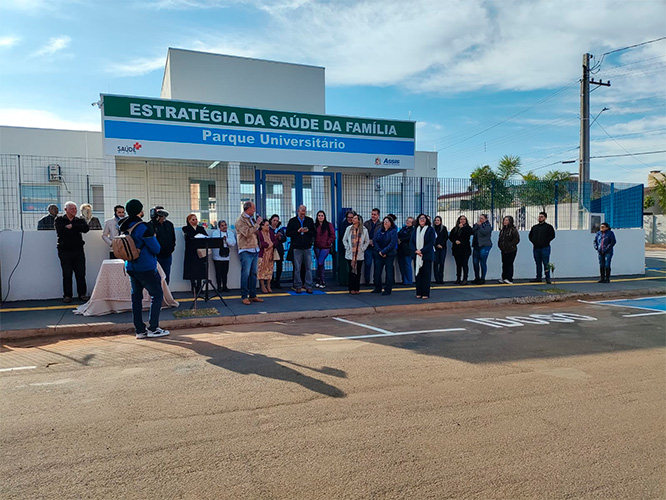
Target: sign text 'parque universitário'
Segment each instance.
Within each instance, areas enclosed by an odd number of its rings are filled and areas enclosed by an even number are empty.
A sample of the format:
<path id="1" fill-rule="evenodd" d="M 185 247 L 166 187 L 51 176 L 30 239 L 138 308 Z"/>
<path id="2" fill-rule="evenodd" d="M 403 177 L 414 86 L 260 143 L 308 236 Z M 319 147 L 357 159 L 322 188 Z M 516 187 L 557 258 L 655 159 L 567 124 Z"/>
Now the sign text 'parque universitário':
<path id="1" fill-rule="evenodd" d="M 329 166 L 414 169 L 415 123 L 408 121 L 395 121 L 276 111 L 157 99 L 108 95 L 102 95 L 102 116 L 105 154 L 117 156 L 132 156 L 154 158 L 191 159 Z"/>

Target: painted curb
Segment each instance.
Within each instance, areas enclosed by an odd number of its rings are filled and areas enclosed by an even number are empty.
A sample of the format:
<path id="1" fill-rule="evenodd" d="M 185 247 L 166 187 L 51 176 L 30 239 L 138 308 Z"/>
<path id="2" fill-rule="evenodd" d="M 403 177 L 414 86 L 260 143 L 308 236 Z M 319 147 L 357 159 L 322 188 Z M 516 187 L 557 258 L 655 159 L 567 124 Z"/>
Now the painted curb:
<path id="1" fill-rule="evenodd" d="M 448 302 L 427 302 L 416 304 L 408 304 L 340 309 L 291 311 L 286 312 L 232 316 L 222 316 L 172 320 L 161 322 L 161 326 L 168 329 L 189 329 L 205 327 L 252 324 L 307 319 L 328 318 L 338 316 L 358 316 L 393 313 L 407 313 L 417 311 L 432 311 L 479 307 L 491 308 L 510 305 L 539 304 L 584 299 L 604 299 L 657 295 L 665 293 L 663 287 L 643 289 L 623 290 L 599 292 L 576 292 L 538 296 L 528 296 Z M 43 328 L 4 331 L 0 335 L 0 340 L 4 344 L 11 341 L 40 338 L 64 338 L 124 334 L 134 334 L 134 326 L 130 323 L 118 323 L 105 322 L 73 325 L 61 325 Z"/>

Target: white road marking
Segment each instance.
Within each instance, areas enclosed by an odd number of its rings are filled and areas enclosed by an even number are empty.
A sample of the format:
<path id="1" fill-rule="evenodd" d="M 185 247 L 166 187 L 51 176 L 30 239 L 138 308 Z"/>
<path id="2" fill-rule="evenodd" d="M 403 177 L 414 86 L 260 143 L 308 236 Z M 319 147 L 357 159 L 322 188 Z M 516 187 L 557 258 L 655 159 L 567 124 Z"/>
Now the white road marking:
<path id="1" fill-rule="evenodd" d="M 363 339 L 396 336 L 412 335 L 419 334 L 444 332 L 457 331 L 465 331 L 466 329 L 462 328 L 440 329 L 399 332 L 392 332 L 384 329 L 348 320 L 342 318 L 334 317 L 335 320 L 381 333 L 375 334 L 341 337 L 336 337 L 318 338 L 317 341 L 344 340 L 348 340 Z"/>
<path id="2" fill-rule="evenodd" d="M 6 372 L 24 370 L 35 369 L 38 367 L 36 366 L 22 366 L 20 367 L 4 368 L 0 369 L 0 372 Z"/>
<path id="3" fill-rule="evenodd" d="M 333 319 L 342 322 L 357 326 L 382 333 L 385 334 L 389 334 L 394 333 L 387 330 L 372 326 L 344 319 L 343 318 L 333 317 Z"/>
<path id="4" fill-rule="evenodd" d="M 666 311 L 656 311 L 654 312 L 645 313 L 627 314 L 623 315 L 623 317 L 632 317 L 647 316 L 658 315 L 662 315 L 666 314 Z"/>
<path id="5" fill-rule="evenodd" d="M 44 382 L 34 383 L 28 384 L 31 386 L 42 386 L 61 385 L 65 384 L 75 381 L 72 379 L 61 379 L 56 381 Z"/>

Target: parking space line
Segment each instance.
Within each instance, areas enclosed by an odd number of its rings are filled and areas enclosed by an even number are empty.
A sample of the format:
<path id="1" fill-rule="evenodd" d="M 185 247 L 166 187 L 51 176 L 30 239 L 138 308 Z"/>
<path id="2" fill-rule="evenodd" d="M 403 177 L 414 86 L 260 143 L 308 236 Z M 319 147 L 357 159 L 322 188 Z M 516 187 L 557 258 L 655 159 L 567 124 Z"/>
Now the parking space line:
<path id="1" fill-rule="evenodd" d="M 38 367 L 36 366 L 23 366 L 19 367 L 5 368 L 0 369 L 0 372 L 4 372 L 17 371 L 24 370 L 35 369 Z"/>
<path id="2" fill-rule="evenodd" d="M 666 314 L 666 311 L 657 311 L 653 312 L 646 313 L 626 314 L 622 316 L 624 317 L 634 317 L 645 316 L 662 315 Z"/>
<path id="3" fill-rule="evenodd" d="M 355 336 L 337 337 L 318 338 L 317 341 L 344 340 L 350 340 L 398 336 L 421 334 L 446 332 L 461 331 L 466 331 L 466 328 L 435 329 L 429 330 L 422 330 L 402 332 L 392 332 L 387 330 L 341 318 L 335 317 L 332 319 L 374 331 L 381 332 L 377 334 L 359 335 Z"/>

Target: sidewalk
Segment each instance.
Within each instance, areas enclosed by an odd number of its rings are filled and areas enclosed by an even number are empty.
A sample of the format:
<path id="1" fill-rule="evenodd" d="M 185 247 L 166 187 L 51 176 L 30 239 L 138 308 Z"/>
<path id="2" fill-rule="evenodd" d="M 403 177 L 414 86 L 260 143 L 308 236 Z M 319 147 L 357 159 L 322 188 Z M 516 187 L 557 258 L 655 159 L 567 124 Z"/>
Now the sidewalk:
<path id="1" fill-rule="evenodd" d="M 391 296 L 370 293 L 371 287 L 364 287 L 359 295 L 350 295 L 344 287 L 331 286 L 322 291 L 315 289 L 313 294 L 297 294 L 289 289 L 276 290 L 273 294 L 258 294 L 265 301 L 247 306 L 242 304 L 237 290 L 223 296 L 224 303 L 216 298 L 208 302 L 198 301 L 198 308 L 217 308 L 219 316 L 198 317 L 185 319 L 175 319 L 174 311 L 191 309 L 193 299 L 189 294 L 175 293 L 174 297 L 180 304 L 179 308 L 163 309 L 159 325 L 170 329 L 276 321 L 286 321 L 306 318 L 373 314 L 379 312 L 409 312 L 417 310 L 427 310 L 478 307 L 490 308 L 513 303 L 535 303 L 584 298 L 652 295 L 666 292 L 666 255 L 662 252 L 649 252 L 646 262 L 646 275 L 613 277 L 610 284 L 598 284 L 596 278 L 574 279 L 555 279 L 552 285 L 518 282 L 512 285 L 499 284 L 495 281 L 479 286 L 457 286 L 449 284 L 433 286 L 429 300 L 416 299 L 413 287 L 396 286 Z M 72 313 L 79 303 L 65 305 L 59 300 L 5 302 L 0 308 L 0 338 L 3 342 L 23 338 L 50 336 L 64 337 L 124 333 L 133 333 L 131 312 L 94 317 L 79 316 Z"/>

